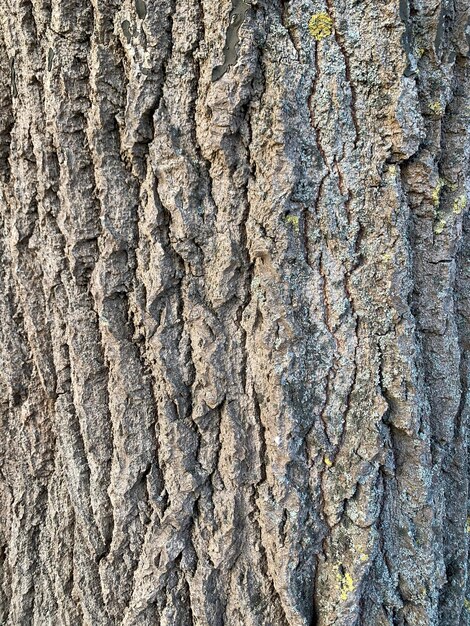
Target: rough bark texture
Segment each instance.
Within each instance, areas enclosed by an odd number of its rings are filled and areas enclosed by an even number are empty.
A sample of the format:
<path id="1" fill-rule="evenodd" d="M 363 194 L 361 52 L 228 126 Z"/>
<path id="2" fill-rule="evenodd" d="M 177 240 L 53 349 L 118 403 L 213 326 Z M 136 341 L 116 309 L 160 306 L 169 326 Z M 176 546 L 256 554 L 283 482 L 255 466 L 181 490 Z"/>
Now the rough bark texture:
<path id="1" fill-rule="evenodd" d="M 258 0 L 250 4 L 236 0 L 2 0 L 0 7 L 0 317 L 0 565 L 0 623 L 5 625 L 176 626 L 461 626 L 470 624 L 468 569 L 468 474 L 467 441 L 470 317 L 469 123 L 470 103 L 468 0 Z"/>

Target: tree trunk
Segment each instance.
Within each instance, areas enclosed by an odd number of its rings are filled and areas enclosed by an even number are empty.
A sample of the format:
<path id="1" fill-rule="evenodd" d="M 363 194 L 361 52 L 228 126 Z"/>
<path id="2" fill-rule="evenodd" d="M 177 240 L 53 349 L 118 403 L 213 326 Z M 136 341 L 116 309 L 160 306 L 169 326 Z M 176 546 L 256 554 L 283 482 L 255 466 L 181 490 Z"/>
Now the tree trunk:
<path id="1" fill-rule="evenodd" d="M 470 99 L 468 0 L 325 0 L 48 0 L 3 0 L 0 9 L 0 280 L 1 298 L 0 623 L 5 625 L 174 626 L 462 626 L 470 624 L 470 585 L 468 581 L 468 410 L 470 287 L 469 153 Z"/>

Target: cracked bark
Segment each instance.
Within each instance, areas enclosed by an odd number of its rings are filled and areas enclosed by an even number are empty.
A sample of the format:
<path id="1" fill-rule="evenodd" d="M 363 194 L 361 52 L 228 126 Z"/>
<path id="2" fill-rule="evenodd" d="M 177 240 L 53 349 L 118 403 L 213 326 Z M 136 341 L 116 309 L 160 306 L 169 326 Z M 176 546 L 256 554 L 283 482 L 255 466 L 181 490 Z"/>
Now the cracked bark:
<path id="1" fill-rule="evenodd" d="M 470 106 L 468 2 L 422 0 L 233 2 L 229 0 L 7 0 L 0 8 L 0 292 L 0 417 L 0 623 L 8 625 L 317 626 L 464 626 L 470 624 L 468 577 L 468 361 L 470 306 L 469 138 Z M 316 42 L 307 25 L 314 13 L 327 13 L 332 21 L 332 33 Z"/>

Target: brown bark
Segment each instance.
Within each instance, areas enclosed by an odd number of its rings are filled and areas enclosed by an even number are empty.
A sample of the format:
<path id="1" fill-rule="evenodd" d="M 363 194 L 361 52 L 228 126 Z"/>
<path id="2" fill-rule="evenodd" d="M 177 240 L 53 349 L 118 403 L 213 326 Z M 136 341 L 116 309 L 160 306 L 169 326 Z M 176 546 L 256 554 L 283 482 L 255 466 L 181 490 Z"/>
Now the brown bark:
<path id="1" fill-rule="evenodd" d="M 5 625 L 180 626 L 462 626 L 470 624 L 468 578 L 468 363 L 470 300 L 469 156 L 470 152 L 469 10 L 467 0 L 380 0 L 376 2 L 298 0 L 5 0 L 0 8 L 0 403 L 0 623 Z"/>

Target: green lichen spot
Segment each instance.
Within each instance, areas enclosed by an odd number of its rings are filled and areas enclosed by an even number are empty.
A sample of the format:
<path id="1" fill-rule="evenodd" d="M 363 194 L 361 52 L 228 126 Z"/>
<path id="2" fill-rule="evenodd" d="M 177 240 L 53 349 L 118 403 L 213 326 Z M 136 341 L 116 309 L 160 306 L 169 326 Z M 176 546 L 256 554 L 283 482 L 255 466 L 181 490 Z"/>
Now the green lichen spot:
<path id="1" fill-rule="evenodd" d="M 286 216 L 285 217 L 285 222 L 292 225 L 294 229 L 298 234 L 299 230 L 299 217 L 294 215 L 288 215 Z"/>
<path id="2" fill-rule="evenodd" d="M 464 601 L 464 606 L 467 611 L 470 612 L 470 600 L 467 598 L 465 598 Z"/>
<path id="3" fill-rule="evenodd" d="M 339 583 L 341 600 L 346 601 L 349 593 L 351 593 L 354 589 L 354 583 L 352 577 L 347 571 L 338 572 L 336 577 Z"/>
<path id="4" fill-rule="evenodd" d="M 327 13 L 320 13 L 312 15 L 310 19 L 308 26 L 310 33 L 315 40 L 319 41 L 330 36 L 333 30 L 333 21 Z"/>
<path id="5" fill-rule="evenodd" d="M 440 218 L 436 224 L 434 228 L 434 233 L 438 235 L 442 233 L 444 231 L 446 224 L 446 220 L 442 218 Z"/>
<path id="6" fill-rule="evenodd" d="M 356 544 L 354 548 L 356 552 L 359 556 L 359 560 L 364 563 L 368 561 L 369 559 L 369 554 L 365 552 L 365 547 L 361 544 Z"/>
<path id="7" fill-rule="evenodd" d="M 440 102 L 438 101 L 434 101 L 436 102 L 432 102 L 429 106 L 430 109 L 435 115 L 440 116 L 443 114 L 444 110 Z"/>
<path id="8" fill-rule="evenodd" d="M 454 200 L 453 207 L 453 213 L 459 215 L 457 214 L 461 214 L 464 210 L 466 206 L 466 195 L 462 195 L 460 196 Z"/>
<path id="9" fill-rule="evenodd" d="M 441 178 L 439 178 L 438 182 L 432 193 L 432 200 L 433 204 L 435 207 L 439 206 L 441 192 L 443 188 L 445 185 L 445 180 Z"/>

